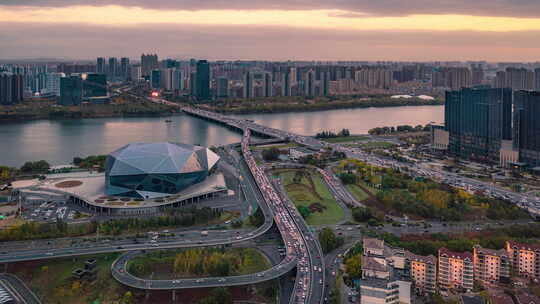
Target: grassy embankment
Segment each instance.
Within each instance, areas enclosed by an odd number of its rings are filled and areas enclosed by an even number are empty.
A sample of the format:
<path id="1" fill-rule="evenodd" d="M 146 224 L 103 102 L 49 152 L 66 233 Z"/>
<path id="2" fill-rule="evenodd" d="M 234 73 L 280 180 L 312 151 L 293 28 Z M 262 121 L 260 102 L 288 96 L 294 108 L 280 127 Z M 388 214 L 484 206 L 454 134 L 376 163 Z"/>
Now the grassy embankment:
<path id="1" fill-rule="evenodd" d="M 297 208 L 302 206 L 309 208 L 312 204 L 317 203 L 323 207 L 323 210 L 310 213 L 306 220 L 309 225 L 315 225 L 334 224 L 340 222 L 344 217 L 344 213 L 342 209 L 337 203 L 321 176 L 319 174 L 309 170 L 303 170 L 306 174 L 299 180 L 295 180 L 295 175 L 298 170 L 278 170 L 273 173 L 281 177 L 288 195 Z"/>

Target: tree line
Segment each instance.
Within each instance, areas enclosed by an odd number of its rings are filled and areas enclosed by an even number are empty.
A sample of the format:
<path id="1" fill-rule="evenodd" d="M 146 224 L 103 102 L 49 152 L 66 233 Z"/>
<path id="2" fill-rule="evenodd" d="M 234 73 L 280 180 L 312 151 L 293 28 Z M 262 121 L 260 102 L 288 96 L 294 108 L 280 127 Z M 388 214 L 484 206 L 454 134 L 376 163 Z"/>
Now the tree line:
<path id="1" fill-rule="evenodd" d="M 327 138 L 346 137 L 350 136 L 350 130 L 345 128 L 343 129 L 337 133 L 327 130 L 321 131 L 323 132 L 316 133 L 316 138 L 321 138 L 319 139 Z"/>
<path id="2" fill-rule="evenodd" d="M 412 132 L 420 132 L 424 131 L 425 132 L 430 131 L 430 126 L 429 124 L 424 126 L 422 125 L 410 126 L 412 125 L 400 125 L 396 127 L 392 126 L 388 126 L 372 128 L 367 132 L 371 135 L 384 135 L 397 133 Z"/>

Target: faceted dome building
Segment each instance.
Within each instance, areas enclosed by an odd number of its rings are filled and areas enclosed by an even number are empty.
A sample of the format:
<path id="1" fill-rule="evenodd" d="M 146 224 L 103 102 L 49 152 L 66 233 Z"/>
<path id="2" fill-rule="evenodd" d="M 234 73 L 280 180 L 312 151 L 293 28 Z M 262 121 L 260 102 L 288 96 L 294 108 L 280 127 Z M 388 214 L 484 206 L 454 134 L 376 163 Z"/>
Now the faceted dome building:
<path id="1" fill-rule="evenodd" d="M 134 197 L 148 199 L 166 196 L 177 193 L 197 183 L 204 181 L 219 160 L 219 156 L 207 148 L 185 144 L 165 142 L 158 143 L 131 143 L 109 154 L 106 160 L 106 195 Z"/>

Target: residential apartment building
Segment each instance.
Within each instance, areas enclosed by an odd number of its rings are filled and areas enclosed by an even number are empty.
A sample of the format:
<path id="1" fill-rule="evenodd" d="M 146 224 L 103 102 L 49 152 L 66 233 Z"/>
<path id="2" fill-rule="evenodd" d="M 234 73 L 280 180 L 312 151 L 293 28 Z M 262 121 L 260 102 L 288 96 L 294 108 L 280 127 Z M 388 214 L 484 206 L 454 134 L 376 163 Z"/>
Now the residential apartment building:
<path id="1" fill-rule="evenodd" d="M 474 270 L 473 261 L 473 255 L 469 252 L 461 253 L 453 252 L 445 248 L 440 248 L 438 254 L 438 286 L 443 290 L 459 290 L 472 291 L 474 278 L 473 277 Z"/>
<path id="2" fill-rule="evenodd" d="M 413 283 L 414 290 L 419 294 L 434 293 L 436 292 L 437 282 L 437 259 L 434 255 L 424 256 L 416 255 L 412 253 L 407 251 L 405 252 L 406 266 L 409 270 Z"/>
<path id="3" fill-rule="evenodd" d="M 408 271 L 405 267 L 405 262 L 404 250 L 397 248 L 391 248 L 385 245 L 384 241 L 366 237 L 363 241 L 364 251 L 362 258 L 362 277 L 360 281 L 360 302 L 363 304 L 384 304 L 411 303 L 411 288 L 412 284 Z"/>
<path id="4" fill-rule="evenodd" d="M 483 248 L 479 245 L 475 245 L 473 248 L 474 270 L 474 279 L 484 283 L 488 283 L 508 282 L 510 277 L 510 261 L 506 250 L 502 249 L 498 250 Z"/>
<path id="5" fill-rule="evenodd" d="M 521 276 L 533 279 L 540 279 L 540 246 L 531 244 L 525 244 L 519 243 L 512 241 L 507 241 L 505 246 L 510 261 L 510 265 L 512 272 L 520 276 Z"/>

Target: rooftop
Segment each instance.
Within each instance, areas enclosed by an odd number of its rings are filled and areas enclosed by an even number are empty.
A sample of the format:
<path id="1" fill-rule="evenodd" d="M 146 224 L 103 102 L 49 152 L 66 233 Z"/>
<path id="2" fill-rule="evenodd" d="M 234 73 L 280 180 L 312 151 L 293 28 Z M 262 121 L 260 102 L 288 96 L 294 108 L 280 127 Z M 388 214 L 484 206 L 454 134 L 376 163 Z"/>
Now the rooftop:
<path id="1" fill-rule="evenodd" d="M 473 257 L 471 253 L 469 252 L 462 252 L 464 253 L 454 252 L 449 250 L 443 247 L 439 249 L 439 257 L 444 256 L 451 258 L 457 259 L 461 259 L 463 260 L 467 259 L 471 261 L 472 261 Z"/>
<path id="2" fill-rule="evenodd" d="M 363 241 L 363 247 L 365 248 L 369 248 L 381 250 L 384 250 L 384 240 L 382 240 L 374 238 L 364 238 Z"/>

